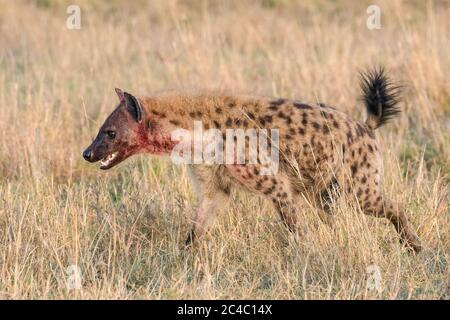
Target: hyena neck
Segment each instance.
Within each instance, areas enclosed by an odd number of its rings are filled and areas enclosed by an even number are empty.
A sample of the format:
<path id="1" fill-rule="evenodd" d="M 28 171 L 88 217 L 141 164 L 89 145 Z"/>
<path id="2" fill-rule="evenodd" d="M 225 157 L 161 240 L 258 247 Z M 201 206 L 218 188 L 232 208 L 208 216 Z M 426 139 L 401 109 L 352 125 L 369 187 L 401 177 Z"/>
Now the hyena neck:
<path id="1" fill-rule="evenodd" d="M 145 120 L 149 125 L 151 132 L 147 132 L 143 134 L 142 143 L 145 147 L 146 152 L 153 154 L 164 155 L 168 155 L 176 145 L 177 141 L 172 141 L 171 134 L 175 129 L 184 129 L 190 131 L 194 130 L 195 121 L 200 121 L 204 129 L 214 128 L 221 129 L 225 129 L 226 119 L 233 113 L 239 112 L 239 108 L 237 107 L 240 103 L 237 98 L 219 95 L 184 95 L 174 94 L 155 97 L 139 99 L 146 115 Z"/>
<path id="2" fill-rule="evenodd" d="M 224 122 L 227 116 L 231 113 L 237 112 L 237 108 L 230 108 L 229 105 L 234 106 L 239 105 L 238 98 L 234 98 L 218 94 L 198 95 L 187 95 L 174 94 L 170 95 L 166 95 L 149 98 L 142 98 L 141 101 L 144 109 L 148 116 L 163 124 L 167 127 L 174 129 L 179 128 L 190 130 L 194 128 L 194 121 L 201 121 L 205 127 L 214 127 L 214 123 Z"/>
<path id="3" fill-rule="evenodd" d="M 149 153 L 153 155 L 169 155 L 172 150 L 175 146 L 176 142 L 172 141 L 170 136 L 164 135 L 165 136 L 155 137 L 151 137 L 153 138 L 149 139 L 149 143 L 146 146 L 145 150 Z"/>
<path id="4" fill-rule="evenodd" d="M 147 117 L 143 122 L 142 126 L 139 127 L 137 133 L 138 144 L 143 153 L 149 153 L 153 155 L 169 155 L 172 150 L 176 144 L 171 138 L 170 132 L 164 130 L 160 122 L 155 121 L 152 117 Z"/>

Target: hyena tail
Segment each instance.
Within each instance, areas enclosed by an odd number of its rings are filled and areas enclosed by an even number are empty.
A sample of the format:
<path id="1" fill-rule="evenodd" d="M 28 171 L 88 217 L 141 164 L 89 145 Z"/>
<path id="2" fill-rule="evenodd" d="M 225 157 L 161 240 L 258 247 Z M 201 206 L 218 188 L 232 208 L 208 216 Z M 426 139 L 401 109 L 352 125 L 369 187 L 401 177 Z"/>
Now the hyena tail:
<path id="1" fill-rule="evenodd" d="M 394 84 L 388 76 L 386 75 L 383 67 L 379 67 L 365 72 L 361 72 L 360 75 L 361 80 L 360 85 L 362 92 L 362 96 L 367 110 L 368 116 L 366 123 L 372 130 L 374 130 L 383 125 L 400 112 L 400 110 L 397 105 L 400 94 L 400 87 Z"/>

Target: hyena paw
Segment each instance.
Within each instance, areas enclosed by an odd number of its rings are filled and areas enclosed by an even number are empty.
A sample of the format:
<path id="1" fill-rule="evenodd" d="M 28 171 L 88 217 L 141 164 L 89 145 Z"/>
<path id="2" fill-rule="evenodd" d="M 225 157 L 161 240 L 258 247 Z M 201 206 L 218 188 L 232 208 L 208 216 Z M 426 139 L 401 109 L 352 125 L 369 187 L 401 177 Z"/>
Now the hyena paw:
<path id="1" fill-rule="evenodd" d="M 422 249 L 421 241 L 420 240 L 418 236 L 412 233 L 409 234 L 403 238 L 402 236 L 401 240 L 402 244 L 409 250 L 416 254 L 420 252 Z"/>
<path id="2" fill-rule="evenodd" d="M 183 247 L 184 250 L 187 251 L 191 250 L 195 243 L 195 233 L 192 231 L 190 231 L 187 237 Z"/>

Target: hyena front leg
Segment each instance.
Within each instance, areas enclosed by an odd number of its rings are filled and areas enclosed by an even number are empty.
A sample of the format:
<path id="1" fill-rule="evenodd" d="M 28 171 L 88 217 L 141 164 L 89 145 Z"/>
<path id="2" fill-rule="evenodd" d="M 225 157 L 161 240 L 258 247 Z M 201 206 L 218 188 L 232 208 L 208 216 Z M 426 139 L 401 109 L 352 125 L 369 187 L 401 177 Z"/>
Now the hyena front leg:
<path id="1" fill-rule="evenodd" d="M 188 235 L 185 244 L 187 248 L 196 242 L 198 238 L 204 234 L 220 210 L 221 210 L 228 204 L 231 184 L 225 180 L 223 175 L 219 172 L 220 170 L 216 167 L 197 168 L 193 167 L 191 171 L 195 185 L 200 201 L 193 220 L 193 224 L 191 230 Z"/>
<path id="2" fill-rule="evenodd" d="M 280 173 L 273 175 L 260 175 L 261 170 L 258 165 L 227 165 L 226 167 L 230 175 L 237 180 L 238 183 L 250 190 L 263 195 L 271 201 L 275 207 L 285 225 L 292 231 L 294 230 L 297 220 L 297 209 L 295 205 L 289 179 L 284 174 Z"/>

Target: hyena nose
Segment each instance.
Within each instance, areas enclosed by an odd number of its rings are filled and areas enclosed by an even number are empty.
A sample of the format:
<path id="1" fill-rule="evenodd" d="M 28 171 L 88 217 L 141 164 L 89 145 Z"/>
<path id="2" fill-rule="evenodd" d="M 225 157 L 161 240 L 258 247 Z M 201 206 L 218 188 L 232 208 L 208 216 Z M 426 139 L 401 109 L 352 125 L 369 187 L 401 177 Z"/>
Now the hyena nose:
<path id="1" fill-rule="evenodd" d="M 92 151 L 88 149 L 86 149 L 83 153 L 83 158 L 87 161 L 89 161 L 92 157 Z"/>

